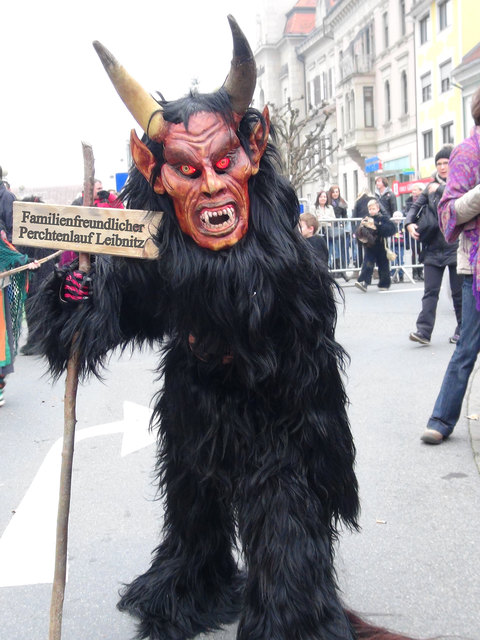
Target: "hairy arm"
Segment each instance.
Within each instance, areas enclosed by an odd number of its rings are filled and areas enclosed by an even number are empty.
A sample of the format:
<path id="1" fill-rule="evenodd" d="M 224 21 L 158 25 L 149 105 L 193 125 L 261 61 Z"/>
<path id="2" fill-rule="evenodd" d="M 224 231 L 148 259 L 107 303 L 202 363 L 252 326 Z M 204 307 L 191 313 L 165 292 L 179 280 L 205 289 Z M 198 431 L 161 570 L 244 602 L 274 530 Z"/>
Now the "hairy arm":
<path id="1" fill-rule="evenodd" d="M 158 269 L 155 261 L 102 257 L 97 257 L 91 269 L 92 292 L 88 299 L 76 304 L 66 304 L 59 298 L 64 275 L 57 272 L 50 277 L 34 298 L 33 305 L 35 321 L 32 330 L 32 338 L 41 353 L 47 357 L 52 375 L 57 378 L 65 370 L 73 344 L 79 355 L 81 376 L 92 374 L 98 375 L 105 362 L 110 351 L 116 347 L 159 339 L 163 336 L 162 307 L 162 292 L 158 280 Z"/>

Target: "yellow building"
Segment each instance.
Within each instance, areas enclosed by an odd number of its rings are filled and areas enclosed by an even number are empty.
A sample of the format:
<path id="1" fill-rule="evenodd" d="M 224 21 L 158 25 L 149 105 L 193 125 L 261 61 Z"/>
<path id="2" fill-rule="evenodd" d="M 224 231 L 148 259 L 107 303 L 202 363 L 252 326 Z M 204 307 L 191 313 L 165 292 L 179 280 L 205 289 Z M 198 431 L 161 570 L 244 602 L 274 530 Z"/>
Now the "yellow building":
<path id="1" fill-rule="evenodd" d="M 465 97 L 462 93 L 462 86 L 452 79 L 452 71 L 460 66 L 467 53 L 474 49 L 479 42 L 478 18 L 480 14 L 478 0 L 415 0 L 410 14 L 415 21 L 416 78 L 417 126 L 418 137 L 417 148 L 417 167 L 421 178 L 429 176 L 435 170 L 434 155 L 446 143 L 458 144 L 465 136 L 464 109 Z"/>

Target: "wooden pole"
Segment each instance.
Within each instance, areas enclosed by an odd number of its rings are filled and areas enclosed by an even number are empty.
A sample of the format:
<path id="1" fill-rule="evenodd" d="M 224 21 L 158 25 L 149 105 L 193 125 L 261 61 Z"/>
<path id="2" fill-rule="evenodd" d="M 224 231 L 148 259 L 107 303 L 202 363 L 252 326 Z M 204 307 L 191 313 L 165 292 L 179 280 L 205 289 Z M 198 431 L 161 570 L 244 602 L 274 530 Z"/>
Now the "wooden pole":
<path id="1" fill-rule="evenodd" d="M 66 581 L 68 538 L 68 526 L 71 496 L 71 487 L 76 419 L 76 399 L 78 384 L 79 361 L 74 337 L 72 341 L 70 356 L 67 367 L 64 402 L 64 429 L 57 524 L 56 539 L 55 567 L 50 612 L 49 640 L 61 640 L 64 596 Z M 84 206 L 93 206 L 94 162 L 92 147 L 82 142 L 84 163 Z M 79 269 L 86 272 L 90 270 L 90 255 L 85 253 L 79 253 Z"/>
<path id="2" fill-rule="evenodd" d="M 4 278 L 13 274 L 21 272 L 25 270 L 30 269 L 30 267 L 33 262 L 30 262 L 26 264 L 9 270 L 8 271 L 0 272 L 0 278 Z M 59 250 L 45 257 L 35 261 L 39 265 L 51 260 L 61 255 L 64 252 L 61 250 Z"/>

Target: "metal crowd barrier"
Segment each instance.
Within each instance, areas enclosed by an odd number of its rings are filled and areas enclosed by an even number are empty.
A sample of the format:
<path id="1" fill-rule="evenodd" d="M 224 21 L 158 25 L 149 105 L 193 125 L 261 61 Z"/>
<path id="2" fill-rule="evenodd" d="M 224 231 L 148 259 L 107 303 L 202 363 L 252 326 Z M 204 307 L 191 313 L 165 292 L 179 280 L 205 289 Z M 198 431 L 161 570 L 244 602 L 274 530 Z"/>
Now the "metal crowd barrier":
<path id="1" fill-rule="evenodd" d="M 329 219 L 320 221 L 319 234 L 325 237 L 329 250 L 329 269 L 332 273 L 349 277 L 357 276 L 361 269 L 364 253 L 364 245 L 355 238 L 355 231 L 362 218 L 348 218 L 344 219 Z M 404 228 L 404 217 L 393 221 L 397 228 L 397 232 L 391 237 L 387 238 L 387 245 L 396 255 L 396 259 L 390 262 L 392 282 L 407 280 L 414 283 L 414 277 L 420 277 L 423 272 L 423 265 L 420 259 L 421 244 L 411 238 L 409 234 Z"/>

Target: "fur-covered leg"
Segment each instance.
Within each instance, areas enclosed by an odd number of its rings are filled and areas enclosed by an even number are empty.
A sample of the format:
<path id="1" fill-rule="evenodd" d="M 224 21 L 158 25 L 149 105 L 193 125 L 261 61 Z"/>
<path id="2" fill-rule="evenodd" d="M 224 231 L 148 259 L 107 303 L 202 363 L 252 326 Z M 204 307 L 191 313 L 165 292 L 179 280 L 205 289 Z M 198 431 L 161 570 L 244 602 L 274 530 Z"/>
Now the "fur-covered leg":
<path id="1" fill-rule="evenodd" d="M 282 462 L 273 461 L 268 470 L 265 466 L 251 480 L 242 495 L 239 510 L 240 535 L 244 546 L 248 569 L 245 603 L 238 630 L 237 640 L 354 640 L 355 636 L 337 595 L 332 565 L 331 538 L 318 496 L 310 490 L 306 480 L 294 469 L 282 467 Z"/>
<path id="2" fill-rule="evenodd" d="M 238 617 L 241 604 L 244 580 L 233 557 L 232 550 L 235 544 L 235 527 L 231 507 L 231 497 L 218 476 L 217 463 L 205 468 L 214 447 L 214 436 L 208 437 L 209 427 L 199 410 L 201 386 L 196 375 L 196 360 L 186 348 L 168 350 L 166 358 L 164 392 L 154 412 L 160 420 L 159 457 L 157 466 L 160 483 L 165 495 L 165 539 L 155 551 L 150 569 L 125 588 L 118 607 L 139 618 L 138 637 L 154 640 L 183 640 L 232 622 Z"/>
<path id="3" fill-rule="evenodd" d="M 183 640 L 232 622 L 237 618 L 239 612 L 243 582 L 233 558 L 231 549 L 234 530 L 231 517 L 209 482 L 203 481 L 189 473 L 185 465 L 178 466 L 171 464 L 169 471 L 172 481 L 168 486 L 166 524 L 167 535 L 165 541 L 157 548 L 150 569 L 125 588 L 118 606 L 120 610 L 127 611 L 139 619 L 138 638 L 150 638 L 154 640 Z"/>

